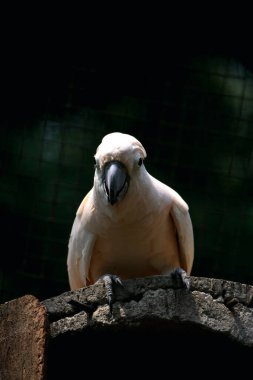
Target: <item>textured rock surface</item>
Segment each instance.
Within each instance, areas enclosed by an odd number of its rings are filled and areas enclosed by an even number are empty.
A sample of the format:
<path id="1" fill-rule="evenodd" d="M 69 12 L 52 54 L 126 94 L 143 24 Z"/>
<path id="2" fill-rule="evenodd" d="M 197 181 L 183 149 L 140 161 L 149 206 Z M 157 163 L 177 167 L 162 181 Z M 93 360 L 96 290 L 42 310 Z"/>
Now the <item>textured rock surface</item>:
<path id="1" fill-rule="evenodd" d="M 47 323 L 46 312 L 44 306 L 33 296 L 27 295 L 4 304 L 0 305 L 0 380 L 19 379 L 31 379 L 35 380 L 44 379 L 45 371 L 45 354 Z"/>
<path id="2" fill-rule="evenodd" d="M 241 376 L 247 370 L 253 356 L 253 286 L 217 279 L 191 277 L 190 291 L 185 290 L 177 279 L 169 276 L 154 276 L 123 281 L 124 287 L 115 287 L 115 301 L 111 315 L 107 302 L 103 282 L 75 291 L 68 292 L 41 302 L 31 295 L 0 305 L 0 379 L 32 379 L 81 378 L 91 371 L 95 377 L 111 375 L 117 371 L 117 376 L 126 377 L 135 375 L 152 374 L 157 378 L 167 369 L 170 375 L 173 368 L 177 374 L 184 372 L 188 375 L 190 370 L 195 375 L 204 367 L 204 372 L 216 376 L 218 367 L 223 366 L 227 376 L 239 368 Z M 45 361 L 47 361 L 47 371 L 45 371 Z"/>
<path id="3" fill-rule="evenodd" d="M 199 334 L 216 334 L 227 338 L 239 345 L 253 347 L 253 286 L 217 279 L 191 277 L 191 286 L 190 291 L 183 289 L 176 279 L 166 276 L 154 276 L 129 280 L 123 282 L 125 289 L 117 286 L 115 290 L 116 298 L 111 316 L 106 300 L 103 283 L 98 284 L 72 292 L 68 292 L 56 297 L 43 301 L 51 321 L 50 326 L 50 333 L 52 338 L 68 334 L 95 331 L 117 331 L 124 329 L 132 331 L 138 329 L 149 331 L 163 332 L 177 330 L 193 330 Z"/>

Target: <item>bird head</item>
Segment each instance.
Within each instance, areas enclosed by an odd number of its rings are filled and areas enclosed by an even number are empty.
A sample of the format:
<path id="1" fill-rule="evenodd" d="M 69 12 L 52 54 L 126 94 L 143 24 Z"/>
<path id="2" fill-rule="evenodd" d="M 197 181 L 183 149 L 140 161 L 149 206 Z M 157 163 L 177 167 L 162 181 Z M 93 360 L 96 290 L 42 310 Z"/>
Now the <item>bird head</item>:
<path id="1" fill-rule="evenodd" d="M 143 161 L 146 156 L 146 151 L 140 142 L 131 135 L 116 132 L 108 134 L 104 137 L 101 143 L 98 147 L 95 156 L 95 169 L 96 169 L 94 182 L 94 186 L 103 192 L 107 200 L 112 206 L 124 199 L 129 189 L 130 184 L 133 179 L 137 177 L 144 168 Z"/>

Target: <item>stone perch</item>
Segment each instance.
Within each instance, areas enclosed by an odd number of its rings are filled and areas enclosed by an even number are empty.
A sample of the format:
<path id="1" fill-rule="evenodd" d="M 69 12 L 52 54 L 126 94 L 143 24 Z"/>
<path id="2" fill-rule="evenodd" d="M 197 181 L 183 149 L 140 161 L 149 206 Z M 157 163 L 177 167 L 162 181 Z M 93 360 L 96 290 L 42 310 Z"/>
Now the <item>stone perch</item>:
<path id="1" fill-rule="evenodd" d="M 48 313 L 50 324 L 50 336 L 54 339 L 61 335 L 90 331 L 119 331 L 119 329 L 138 329 L 143 327 L 147 324 L 153 330 L 160 331 L 175 325 L 180 329 L 184 327 L 198 329 L 199 331 L 226 337 L 235 343 L 253 348 L 253 286 L 219 279 L 191 277 L 191 283 L 190 292 L 183 288 L 177 279 L 166 276 L 154 276 L 143 278 L 138 278 L 123 281 L 124 290 L 118 284 L 115 288 L 116 301 L 113 306 L 113 311 L 111 316 L 105 295 L 103 282 L 75 291 L 71 291 L 46 300 L 42 302 Z"/>
<path id="2" fill-rule="evenodd" d="M 115 289 L 115 301 L 111 315 L 107 302 L 103 282 L 74 291 L 70 291 L 41 302 L 40 307 L 46 311 L 47 323 L 43 322 L 30 325 L 30 331 L 25 330 L 26 322 L 21 330 L 19 313 L 22 300 L 28 301 L 25 297 L 0 305 L 1 325 L 0 380 L 4 379 L 5 369 L 11 370 L 10 350 L 16 353 L 15 366 L 13 362 L 13 371 L 22 370 L 23 357 L 36 359 L 40 369 L 35 379 L 49 379 L 69 374 L 74 378 L 74 373 L 80 373 L 95 355 L 98 363 L 96 372 L 116 359 L 122 363 L 127 359 L 134 363 L 144 352 L 146 360 L 161 360 L 161 355 L 165 356 L 172 347 L 177 356 L 182 352 L 194 353 L 199 356 L 209 353 L 215 345 L 215 356 L 229 353 L 230 358 L 249 355 L 253 359 L 253 286 L 219 279 L 191 277 L 190 291 L 182 287 L 176 278 L 169 276 L 154 276 L 123 281 L 124 289 L 117 285 Z M 39 337 L 47 336 L 47 345 L 44 352 L 44 358 L 38 355 L 34 345 L 31 351 L 26 343 L 22 349 L 14 343 L 21 337 L 27 342 L 25 335 L 35 336 L 36 328 L 40 329 Z M 5 330 L 6 320 L 12 315 L 12 329 Z M 17 310 L 10 309 L 10 303 L 18 301 Z M 47 367 L 41 368 L 42 363 L 47 363 Z M 44 339 L 42 343 L 40 350 L 44 349 Z M 41 331 L 41 326 L 44 326 L 44 335 Z M 167 348 L 162 350 L 165 344 Z M 131 350 L 127 349 L 130 344 Z"/>

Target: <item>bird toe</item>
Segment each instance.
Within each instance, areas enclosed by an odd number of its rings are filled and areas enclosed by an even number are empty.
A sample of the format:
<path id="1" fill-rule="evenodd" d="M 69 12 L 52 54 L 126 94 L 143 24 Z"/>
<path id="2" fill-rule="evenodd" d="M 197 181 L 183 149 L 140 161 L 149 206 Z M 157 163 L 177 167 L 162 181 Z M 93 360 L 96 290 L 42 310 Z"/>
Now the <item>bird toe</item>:
<path id="1" fill-rule="evenodd" d="M 186 288 L 188 291 L 190 288 L 190 279 L 186 272 L 181 268 L 176 268 L 172 273 L 172 277 L 181 282 L 182 286 Z"/>
<path id="2" fill-rule="evenodd" d="M 106 296 L 109 306 L 110 312 L 112 315 L 112 310 L 113 304 L 115 301 L 115 297 L 114 288 L 113 290 L 114 285 L 119 285 L 122 287 L 124 287 L 121 280 L 117 275 L 110 274 L 106 274 L 100 277 L 100 278 L 104 283 L 106 292 Z"/>

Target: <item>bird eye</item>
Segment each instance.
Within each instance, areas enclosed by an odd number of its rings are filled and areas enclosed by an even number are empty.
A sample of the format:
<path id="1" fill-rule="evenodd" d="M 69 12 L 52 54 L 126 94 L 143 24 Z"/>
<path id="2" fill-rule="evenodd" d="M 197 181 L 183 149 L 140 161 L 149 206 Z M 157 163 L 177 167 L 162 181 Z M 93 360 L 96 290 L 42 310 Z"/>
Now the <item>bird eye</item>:
<path id="1" fill-rule="evenodd" d="M 139 158 L 138 163 L 139 168 L 142 164 L 143 163 L 143 159 L 141 158 Z"/>

